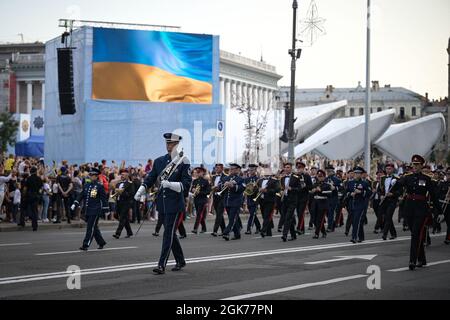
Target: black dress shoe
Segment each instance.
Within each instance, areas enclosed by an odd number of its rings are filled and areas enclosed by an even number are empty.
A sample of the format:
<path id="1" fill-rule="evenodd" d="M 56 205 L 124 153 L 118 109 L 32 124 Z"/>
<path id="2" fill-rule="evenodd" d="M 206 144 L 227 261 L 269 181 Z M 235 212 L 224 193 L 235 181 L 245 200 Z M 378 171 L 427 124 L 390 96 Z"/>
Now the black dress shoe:
<path id="1" fill-rule="evenodd" d="M 410 262 L 409 265 L 409 270 L 411 270 L 411 271 L 415 269 L 416 265 L 414 263 Z"/>
<path id="2" fill-rule="evenodd" d="M 286 242 L 287 240 L 287 238 L 283 236 L 281 238 L 283 242 Z"/>
<path id="3" fill-rule="evenodd" d="M 346 237 L 347 236 L 349 235 L 349 232 L 346 232 L 344 233 Z"/>
<path id="4" fill-rule="evenodd" d="M 151 234 L 156 237 L 160 235 L 159 234 L 158 232 L 155 232 Z"/>
<path id="5" fill-rule="evenodd" d="M 391 240 L 397 239 L 396 238 L 396 236 L 392 236 L 388 239 Z"/>
<path id="6" fill-rule="evenodd" d="M 260 234 L 263 239 L 266 235 L 264 234 L 266 233 L 261 232 Z"/>
<path id="7" fill-rule="evenodd" d="M 378 234 L 380 232 L 378 230 L 374 230 L 373 232 L 374 234 Z"/>
<path id="8" fill-rule="evenodd" d="M 359 240 L 356 242 L 360 243 L 364 241 L 365 240 Z"/>
<path id="9" fill-rule="evenodd" d="M 88 247 L 85 247 L 83 246 L 79 248 L 79 250 L 86 251 L 88 251 Z"/>
<path id="10" fill-rule="evenodd" d="M 351 239 L 350 242 L 354 243 L 358 242 L 354 239 Z"/>
<path id="11" fill-rule="evenodd" d="M 427 265 L 427 262 L 425 261 L 419 261 L 416 266 L 419 268 L 423 268 L 422 267 Z"/>
<path id="12" fill-rule="evenodd" d="M 450 244 L 450 240 L 448 239 L 447 239 L 443 242 L 447 245 L 449 245 Z"/>
<path id="13" fill-rule="evenodd" d="M 125 236 L 125 238 L 129 238 L 133 236 L 133 234 L 132 234 Z"/>
<path id="14" fill-rule="evenodd" d="M 246 231 L 245 233 L 246 235 L 250 235 L 251 233 L 251 231 Z"/>
<path id="15" fill-rule="evenodd" d="M 198 234 L 197 230 L 192 230 L 191 232 L 194 234 Z"/>
<path id="16" fill-rule="evenodd" d="M 241 239 L 241 236 L 234 236 L 234 237 L 230 239 L 232 240 L 237 240 Z"/>
<path id="17" fill-rule="evenodd" d="M 121 237 L 119 235 L 115 234 L 113 234 L 114 239 L 115 238 L 118 239 Z"/>
<path id="18" fill-rule="evenodd" d="M 387 238 L 388 237 L 384 236 L 383 235 L 382 240 L 387 240 Z"/>
<path id="19" fill-rule="evenodd" d="M 318 236 L 317 234 L 313 236 L 313 239 L 318 239 L 319 238 L 319 234 Z"/>
<path id="20" fill-rule="evenodd" d="M 216 232 L 212 232 L 211 235 L 215 237 L 217 237 L 217 233 Z"/>
<path id="21" fill-rule="evenodd" d="M 281 234 L 282 230 L 283 229 L 278 228 L 278 232 L 280 232 Z"/>
<path id="22" fill-rule="evenodd" d="M 106 243 L 102 245 L 99 245 L 98 250 L 102 250 L 106 244 Z"/>
<path id="23" fill-rule="evenodd" d="M 224 235 L 222 236 L 224 240 L 225 239 L 227 241 L 231 240 L 230 239 L 228 235 Z"/>
<path id="24" fill-rule="evenodd" d="M 184 263 L 178 264 L 176 264 L 174 268 L 170 269 L 175 272 L 177 271 L 180 271 L 182 268 L 186 266 L 186 265 L 185 261 Z"/>
<path id="25" fill-rule="evenodd" d="M 165 272 L 165 268 L 163 267 L 158 266 L 157 268 L 153 269 L 153 272 L 156 274 L 164 274 Z"/>

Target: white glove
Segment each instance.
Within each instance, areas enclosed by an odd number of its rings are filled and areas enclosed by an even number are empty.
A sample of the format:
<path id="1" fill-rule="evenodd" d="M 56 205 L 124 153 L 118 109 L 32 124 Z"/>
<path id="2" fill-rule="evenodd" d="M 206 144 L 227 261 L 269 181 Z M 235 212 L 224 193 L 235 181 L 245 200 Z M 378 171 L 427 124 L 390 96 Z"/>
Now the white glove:
<path id="1" fill-rule="evenodd" d="M 161 183 L 162 188 L 168 188 L 178 193 L 180 193 L 182 190 L 181 183 L 179 182 L 170 182 L 166 180 L 163 180 Z"/>
<path id="2" fill-rule="evenodd" d="M 141 196 L 145 194 L 146 190 L 145 186 L 141 186 L 136 193 L 134 197 L 134 198 L 136 201 L 140 201 L 141 197 Z"/>
<path id="3" fill-rule="evenodd" d="M 76 207 L 74 203 L 70 208 L 73 212 L 74 211 Z"/>
<path id="4" fill-rule="evenodd" d="M 438 219 L 436 219 L 438 223 L 442 223 L 445 219 L 445 216 L 442 214 L 441 214 L 436 218 Z"/>

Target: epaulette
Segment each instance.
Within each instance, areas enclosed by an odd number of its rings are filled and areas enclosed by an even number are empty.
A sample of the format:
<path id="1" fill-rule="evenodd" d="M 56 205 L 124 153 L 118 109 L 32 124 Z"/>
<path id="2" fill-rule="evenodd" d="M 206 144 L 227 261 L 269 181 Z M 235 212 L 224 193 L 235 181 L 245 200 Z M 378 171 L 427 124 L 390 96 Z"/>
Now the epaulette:
<path id="1" fill-rule="evenodd" d="M 406 173 L 402 175 L 404 176 L 408 176 L 414 174 L 411 172 L 410 173 Z"/>
<path id="2" fill-rule="evenodd" d="M 294 174 L 292 175 L 296 178 L 300 178 L 300 176 L 298 175 Z"/>

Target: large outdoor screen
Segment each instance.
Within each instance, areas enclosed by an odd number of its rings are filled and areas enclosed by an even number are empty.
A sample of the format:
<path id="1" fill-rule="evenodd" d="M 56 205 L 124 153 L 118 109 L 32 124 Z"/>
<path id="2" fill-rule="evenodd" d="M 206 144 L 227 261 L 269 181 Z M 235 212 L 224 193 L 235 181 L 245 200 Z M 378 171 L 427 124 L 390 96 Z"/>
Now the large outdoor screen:
<path id="1" fill-rule="evenodd" d="M 130 100 L 156 102 L 166 102 L 208 104 L 213 103 L 213 36 L 207 35 L 153 31 L 94 28 L 93 55 L 93 73 L 92 98 L 104 100 Z"/>

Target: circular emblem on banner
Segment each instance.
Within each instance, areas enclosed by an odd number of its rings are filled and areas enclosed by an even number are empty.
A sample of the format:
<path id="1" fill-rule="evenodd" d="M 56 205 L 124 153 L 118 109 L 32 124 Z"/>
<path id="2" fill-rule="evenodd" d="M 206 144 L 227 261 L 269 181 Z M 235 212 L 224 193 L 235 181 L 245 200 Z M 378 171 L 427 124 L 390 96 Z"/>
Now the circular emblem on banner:
<path id="1" fill-rule="evenodd" d="M 27 132 L 29 128 L 29 122 L 26 120 L 25 119 L 22 123 L 22 128 L 23 132 Z"/>
<path id="2" fill-rule="evenodd" d="M 223 124 L 224 123 L 220 122 L 218 124 L 218 130 L 221 131 L 223 130 Z"/>

